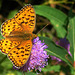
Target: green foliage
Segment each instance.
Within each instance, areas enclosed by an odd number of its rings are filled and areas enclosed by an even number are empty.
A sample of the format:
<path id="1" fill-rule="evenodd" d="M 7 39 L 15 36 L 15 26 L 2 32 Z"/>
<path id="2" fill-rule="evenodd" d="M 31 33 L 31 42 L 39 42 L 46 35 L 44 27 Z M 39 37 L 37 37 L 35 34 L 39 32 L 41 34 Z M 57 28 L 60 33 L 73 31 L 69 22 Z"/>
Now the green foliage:
<path id="1" fill-rule="evenodd" d="M 0 19 L 0 39 L 4 38 L 3 37 L 1 34 L 1 25 L 2 23 Z"/>
<path id="2" fill-rule="evenodd" d="M 1 66 L 5 68 L 6 69 L 11 69 L 12 68 L 12 64 L 8 58 L 7 58 L 2 62 Z M 8 65 L 7 66 L 7 64 L 8 64 Z"/>
<path id="3" fill-rule="evenodd" d="M 37 74 L 32 72 L 29 72 L 25 73 L 25 75 L 37 75 Z"/>
<path id="4" fill-rule="evenodd" d="M 46 50 L 49 55 L 52 55 L 57 57 L 63 60 L 64 61 L 72 68 L 72 66 L 68 60 L 67 60 L 65 56 L 69 53 L 65 50 L 65 49 L 61 47 L 56 45 L 53 41 L 46 37 L 40 37 L 40 41 L 41 39 L 43 41 L 44 39 L 44 41 L 48 46 L 48 48 Z M 73 63 L 73 58 L 72 60 L 71 56 L 68 56 L 69 60 L 71 60 Z"/>
<path id="5" fill-rule="evenodd" d="M 0 32 L 0 39 L 4 38 L 3 37 Z"/>
<path id="6" fill-rule="evenodd" d="M 16 10 L 14 10 L 10 12 L 7 18 L 10 19 L 14 17 L 14 15 L 19 11 Z"/>
<path id="7" fill-rule="evenodd" d="M 51 24 L 53 24 L 54 28 L 56 29 L 57 35 L 57 36 L 62 38 L 66 35 L 66 31 L 64 27 L 63 27 L 67 18 L 67 16 L 62 12 L 61 11 L 54 8 L 48 7 L 50 6 L 41 5 L 38 5 L 34 6 L 34 7 L 36 14 L 43 16 L 50 20 Z"/>
<path id="8" fill-rule="evenodd" d="M 73 57 L 74 58 L 74 54 L 75 46 L 75 15 L 74 15 L 71 13 L 69 17 L 69 22 L 68 29 L 68 33 L 67 37 L 70 43 L 70 50 Z M 73 60 L 74 60 L 74 59 L 73 59 Z"/>
<path id="9" fill-rule="evenodd" d="M 46 66 L 46 67 L 42 69 L 42 71 L 47 72 L 52 71 L 59 72 L 60 70 L 60 65 L 55 65 L 53 66 L 50 65 Z"/>

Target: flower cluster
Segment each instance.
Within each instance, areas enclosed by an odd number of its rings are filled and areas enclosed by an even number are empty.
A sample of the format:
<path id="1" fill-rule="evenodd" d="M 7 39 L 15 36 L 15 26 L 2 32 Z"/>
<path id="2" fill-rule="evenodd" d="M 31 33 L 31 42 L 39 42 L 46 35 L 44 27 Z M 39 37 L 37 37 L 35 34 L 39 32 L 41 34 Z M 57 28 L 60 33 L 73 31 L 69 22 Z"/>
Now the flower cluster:
<path id="1" fill-rule="evenodd" d="M 70 44 L 66 38 L 62 38 L 64 39 L 60 39 L 60 41 L 57 41 L 56 44 L 59 45 L 67 50 L 70 56 L 72 56 L 70 52 Z M 52 61 L 53 60 L 57 60 L 59 62 L 63 61 L 62 60 L 54 56 L 51 56 Z"/>
<path id="2" fill-rule="evenodd" d="M 33 69 L 41 71 L 41 68 L 44 68 L 48 63 L 47 64 L 48 59 L 46 59 L 50 56 L 46 54 L 48 53 L 47 52 L 43 50 L 49 47 L 46 45 L 44 44 L 46 43 L 42 43 L 40 39 L 39 41 L 39 37 L 38 37 L 33 40 L 33 44 L 30 57 L 26 64 L 24 66 L 20 68 L 23 72 L 24 71 L 30 70 L 29 71 Z"/>

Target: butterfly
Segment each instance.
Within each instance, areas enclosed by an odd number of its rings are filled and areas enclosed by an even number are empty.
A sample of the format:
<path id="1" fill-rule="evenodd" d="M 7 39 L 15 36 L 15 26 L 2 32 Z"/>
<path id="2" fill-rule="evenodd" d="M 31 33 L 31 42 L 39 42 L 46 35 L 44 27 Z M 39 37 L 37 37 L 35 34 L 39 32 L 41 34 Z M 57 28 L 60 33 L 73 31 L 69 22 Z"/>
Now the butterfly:
<path id="1" fill-rule="evenodd" d="M 29 5 L 24 6 L 13 18 L 8 20 L 3 23 L 1 28 L 1 32 L 3 36 L 4 37 L 5 37 L 4 39 L 0 40 L 0 49 L 2 53 L 6 54 L 11 61 L 15 67 L 20 68 L 26 63 L 29 58 L 31 52 L 32 46 L 32 41 L 33 37 L 37 37 L 38 36 L 32 33 L 35 27 L 36 19 L 36 17 L 34 9 L 31 4 L 27 4 Z"/>

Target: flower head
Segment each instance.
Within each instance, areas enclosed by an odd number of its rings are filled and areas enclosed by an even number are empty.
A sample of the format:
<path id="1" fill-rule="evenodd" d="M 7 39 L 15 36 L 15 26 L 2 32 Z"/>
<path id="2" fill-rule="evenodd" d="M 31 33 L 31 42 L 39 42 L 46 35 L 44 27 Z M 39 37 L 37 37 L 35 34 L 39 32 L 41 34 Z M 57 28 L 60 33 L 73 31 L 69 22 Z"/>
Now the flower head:
<path id="1" fill-rule="evenodd" d="M 70 52 L 70 45 L 69 41 L 65 38 L 61 39 L 59 40 L 61 41 L 57 41 L 56 44 L 59 45 L 67 50 L 70 56 L 72 56 Z M 52 61 L 53 60 L 57 60 L 58 62 L 62 61 L 62 60 L 54 56 L 51 56 Z"/>
<path id="2" fill-rule="evenodd" d="M 33 69 L 41 71 L 41 68 L 44 68 L 47 64 L 48 59 L 46 59 L 50 56 L 46 54 L 48 53 L 47 52 L 43 50 L 49 47 L 46 45 L 44 44 L 46 43 L 42 43 L 40 39 L 39 41 L 39 37 L 36 38 L 33 40 L 33 44 L 30 57 L 27 62 L 24 66 L 20 68 L 22 71 L 26 71 L 29 70 L 29 71 Z"/>

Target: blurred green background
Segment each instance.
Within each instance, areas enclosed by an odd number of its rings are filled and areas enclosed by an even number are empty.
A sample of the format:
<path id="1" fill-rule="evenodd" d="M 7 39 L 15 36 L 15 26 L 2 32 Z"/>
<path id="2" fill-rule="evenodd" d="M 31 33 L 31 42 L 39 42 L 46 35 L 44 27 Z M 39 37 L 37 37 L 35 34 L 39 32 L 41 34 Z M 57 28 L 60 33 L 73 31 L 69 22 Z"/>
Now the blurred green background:
<path id="1" fill-rule="evenodd" d="M 74 42 L 73 44 L 73 40 L 75 43 L 75 41 L 73 37 L 75 36 L 75 32 L 74 35 L 71 34 L 75 31 L 75 30 L 70 29 L 70 36 L 72 36 L 72 38 L 68 38 L 69 35 L 67 35 L 69 29 L 68 28 L 69 23 L 71 25 L 72 25 L 73 29 L 75 26 L 75 9 L 74 0 L 0 0 L 0 39 L 2 39 L 3 38 L 1 34 L 1 25 L 5 20 L 13 18 L 16 13 L 25 5 L 27 4 L 31 4 L 33 6 L 36 13 L 36 26 L 34 32 L 36 34 L 40 37 L 42 36 L 43 37 L 48 37 L 50 40 L 54 42 L 59 41 L 60 37 L 61 38 L 67 37 L 70 43 L 72 43 L 71 52 L 73 56 L 72 59 L 70 56 L 69 58 L 73 64 L 73 60 L 75 60 L 75 59 L 73 59 L 75 52 L 74 54 L 75 44 Z M 43 71 L 37 75 L 40 75 L 74 75 L 73 67 L 69 61 L 62 56 L 68 52 L 65 52 L 65 49 L 61 55 L 59 50 L 59 54 L 57 51 L 56 54 L 59 55 L 59 59 L 60 58 L 65 62 L 66 62 L 65 64 L 61 62 L 62 63 L 56 64 L 55 65 L 56 61 L 51 60 L 51 58 L 49 58 L 48 63 L 49 63 L 46 67 L 41 70 Z M 5 55 L 0 52 L 0 75 L 24 75 L 24 73 L 23 73 L 19 70 L 17 70 L 13 69 L 13 66 L 9 59 L 8 59 L 6 55 Z M 26 72 L 25 75 L 36 75 L 38 74 L 37 73 L 37 72 L 32 71 L 30 72 Z M 44 26 L 48 25 L 46 24 L 49 24 L 46 28 L 41 31 L 40 31 Z M 53 48 L 54 46 L 54 44 L 51 44 L 49 45 L 50 48 L 50 45 L 52 45 Z M 58 51 L 58 48 L 56 47 L 55 48 L 57 49 L 54 49 Z M 50 53 L 48 54 L 52 55 L 54 54 Z M 48 41 L 47 39 L 46 43 Z M 39 30 L 40 32 L 38 33 Z M 75 65 L 74 68 L 75 70 Z"/>

